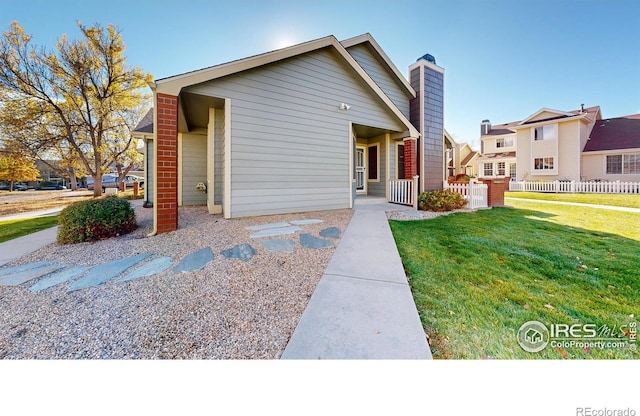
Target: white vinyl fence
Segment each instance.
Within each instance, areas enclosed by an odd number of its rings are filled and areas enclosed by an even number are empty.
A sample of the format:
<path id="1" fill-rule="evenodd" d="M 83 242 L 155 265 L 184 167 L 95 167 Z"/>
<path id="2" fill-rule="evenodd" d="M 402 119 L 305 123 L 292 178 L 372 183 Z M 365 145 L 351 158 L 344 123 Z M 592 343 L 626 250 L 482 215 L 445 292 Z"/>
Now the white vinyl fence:
<path id="1" fill-rule="evenodd" d="M 613 182 L 593 181 L 580 182 L 576 181 L 511 181 L 509 184 L 509 191 L 551 192 L 560 193 L 605 193 L 628 194 L 640 194 L 640 182 L 625 182 L 617 181 Z"/>
<path id="2" fill-rule="evenodd" d="M 389 191 L 388 200 L 389 202 L 412 206 L 417 209 L 418 185 L 418 176 L 416 176 L 412 179 L 408 179 L 390 180 L 389 185 Z"/>
<path id="3" fill-rule="evenodd" d="M 488 185 L 481 183 L 475 182 L 463 183 L 459 182 L 451 183 L 444 181 L 443 185 L 444 189 L 450 189 L 455 192 L 462 194 L 468 202 L 467 207 L 473 209 L 488 207 Z"/>

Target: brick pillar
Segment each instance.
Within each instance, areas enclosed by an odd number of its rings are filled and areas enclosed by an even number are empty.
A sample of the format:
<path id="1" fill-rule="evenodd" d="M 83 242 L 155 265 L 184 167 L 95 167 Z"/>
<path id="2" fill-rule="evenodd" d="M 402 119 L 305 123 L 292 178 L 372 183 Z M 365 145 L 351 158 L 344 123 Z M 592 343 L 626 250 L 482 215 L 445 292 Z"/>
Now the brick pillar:
<path id="1" fill-rule="evenodd" d="M 157 161 L 156 184 L 157 196 L 157 219 L 156 230 L 158 234 L 175 231 L 178 225 L 177 164 L 177 97 L 169 95 L 157 93 L 157 137 L 156 141 Z"/>
<path id="2" fill-rule="evenodd" d="M 488 192 L 488 207 L 500 206 L 504 206 L 504 194 L 508 187 L 509 177 L 504 177 L 506 178 L 487 179 L 480 180 L 488 186 L 487 192 Z"/>
<path id="3" fill-rule="evenodd" d="M 404 179 L 411 179 L 417 175 L 417 165 L 418 167 L 417 158 L 417 140 L 414 138 L 405 138 L 403 142 L 404 144 Z"/>

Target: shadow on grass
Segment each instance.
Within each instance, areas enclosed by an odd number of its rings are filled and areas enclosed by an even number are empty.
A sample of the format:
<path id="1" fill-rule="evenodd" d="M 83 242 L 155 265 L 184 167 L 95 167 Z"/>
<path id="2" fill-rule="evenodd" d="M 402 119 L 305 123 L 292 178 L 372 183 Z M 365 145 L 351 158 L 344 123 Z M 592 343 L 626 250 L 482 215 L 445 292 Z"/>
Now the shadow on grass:
<path id="1" fill-rule="evenodd" d="M 640 358 L 628 348 L 558 347 L 548 346 L 539 353 L 525 352 L 518 343 L 516 335 L 521 325 L 534 319 L 545 324 L 591 324 L 625 342 L 629 340 L 628 325 L 640 302 L 640 277 L 637 271 L 640 249 L 640 242 L 613 234 L 565 226 L 544 220 L 555 215 L 530 210 L 496 208 L 472 213 L 459 213 L 423 221 L 390 221 L 391 227 L 408 276 L 416 304 L 425 330 L 432 340 L 433 357 L 450 358 L 546 359 L 563 358 Z"/>

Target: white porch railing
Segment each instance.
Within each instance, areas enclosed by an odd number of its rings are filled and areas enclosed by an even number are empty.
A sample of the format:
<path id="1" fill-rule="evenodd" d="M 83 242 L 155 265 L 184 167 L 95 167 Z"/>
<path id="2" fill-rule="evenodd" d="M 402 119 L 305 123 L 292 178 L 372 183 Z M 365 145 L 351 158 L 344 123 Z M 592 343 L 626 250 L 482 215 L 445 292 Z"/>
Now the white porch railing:
<path id="1" fill-rule="evenodd" d="M 551 192 L 560 193 L 609 193 L 632 194 L 640 194 L 640 182 L 627 182 L 617 181 L 613 182 L 595 181 L 577 182 L 579 181 L 559 181 L 513 181 L 509 182 L 509 191 Z"/>
<path id="2" fill-rule="evenodd" d="M 467 199 L 468 203 L 467 207 L 473 209 L 484 208 L 488 208 L 488 185 L 476 182 L 462 183 L 458 182 L 448 183 L 448 181 L 444 181 L 443 186 L 444 189 L 448 189 L 461 194 Z"/>
<path id="3" fill-rule="evenodd" d="M 412 206 L 417 209 L 418 185 L 418 180 L 419 176 L 416 176 L 412 179 L 389 180 L 389 189 L 388 202 Z"/>

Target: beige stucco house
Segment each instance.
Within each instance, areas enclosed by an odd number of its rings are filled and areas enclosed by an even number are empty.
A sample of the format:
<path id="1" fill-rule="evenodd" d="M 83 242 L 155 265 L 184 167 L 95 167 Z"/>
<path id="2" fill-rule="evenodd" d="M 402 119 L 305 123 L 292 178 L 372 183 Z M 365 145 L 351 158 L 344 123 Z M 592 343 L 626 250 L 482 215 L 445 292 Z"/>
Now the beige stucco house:
<path id="1" fill-rule="evenodd" d="M 419 177 L 419 190 L 441 189 L 444 173 L 443 124 L 443 69 L 436 65 L 433 56 L 425 55 L 409 67 L 409 77 L 405 78 L 370 34 L 340 41 L 330 36 L 270 52 L 158 80 L 151 84 L 155 106 L 133 134 L 145 141 L 148 191 L 148 205 L 154 208 L 155 233 L 174 231 L 178 225 L 178 206 L 206 205 L 210 213 L 220 213 L 226 218 L 282 213 L 351 208 L 356 195 L 387 196 L 390 180 Z"/>
<path id="2" fill-rule="evenodd" d="M 586 181 L 640 181 L 640 115 L 603 119 L 599 106 L 567 112 L 544 108 L 523 120 L 492 126 L 488 119 L 481 123 L 481 155 L 478 161 L 479 177 L 509 177 L 513 180 L 521 181 L 552 180 Z"/>
<path id="3" fill-rule="evenodd" d="M 444 135 L 446 154 L 446 173 L 447 179 L 461 175 L 465 175 L 471 177 L 477 177 L 477 160 L 480 155 L 478 151 L 473 150 L 471 146 L 467 143 L 461 143 L 457 142 L 445 128 Z"/>

